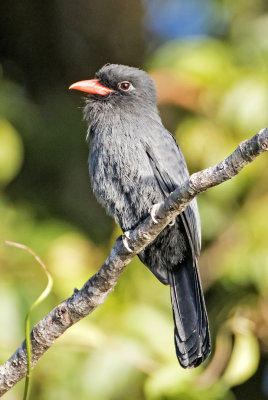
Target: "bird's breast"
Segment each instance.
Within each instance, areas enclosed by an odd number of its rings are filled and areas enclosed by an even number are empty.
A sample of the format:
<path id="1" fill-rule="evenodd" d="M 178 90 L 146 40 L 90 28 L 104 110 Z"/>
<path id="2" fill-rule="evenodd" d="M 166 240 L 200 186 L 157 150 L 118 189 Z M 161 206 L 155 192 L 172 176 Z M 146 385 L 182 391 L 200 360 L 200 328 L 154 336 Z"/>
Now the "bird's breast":
<path id="1" fill-rule="evenodd" d="M 139 133 L 134 131 L 131 128 L 119 129 L 107 125 L 106 129 L 95 133 L 91 142 L 89 161 L 90 174 L 93 190 L 98 200 L 115 219 L 124 230 L 130 229 L 137 225 L 140 219 L 145 217 L 148 213 L 149 208 L 155 203 L 162 199 L 145 150 L 139 137 Z"/>

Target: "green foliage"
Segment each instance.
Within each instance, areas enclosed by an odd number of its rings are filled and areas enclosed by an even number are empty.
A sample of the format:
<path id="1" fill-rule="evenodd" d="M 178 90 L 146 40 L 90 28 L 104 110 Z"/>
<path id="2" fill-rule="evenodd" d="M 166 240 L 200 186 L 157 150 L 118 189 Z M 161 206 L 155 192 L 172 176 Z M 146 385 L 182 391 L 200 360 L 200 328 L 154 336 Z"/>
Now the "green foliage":
<path id="1" fill-rule="evenodd" d="M 0 166 L 0 182 L 1 186 L 3 186 L 11 181 L 17 174 L 21 166 L 23 153 L 22 148 L 22 143 L 20 137 L 14 128 L 4 119 L 0 119 L 0 133 L 1 137 L 0 139 L 1 143 Z"/>

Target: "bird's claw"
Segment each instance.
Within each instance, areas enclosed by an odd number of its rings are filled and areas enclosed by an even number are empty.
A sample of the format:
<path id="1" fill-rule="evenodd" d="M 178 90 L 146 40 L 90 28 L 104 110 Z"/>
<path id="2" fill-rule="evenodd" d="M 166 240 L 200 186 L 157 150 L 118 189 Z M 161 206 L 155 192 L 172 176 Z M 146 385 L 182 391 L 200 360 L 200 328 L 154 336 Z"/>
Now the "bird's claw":
<path id="1" fill-rule="evenodd" d="M 122 242 L 124 246 L 127 250 L 129 253 L 133 253 L 133 250 L 129 247 L 128 240 L 130 237 L 130 233 L 131 232 L 128 231 L 124 232 L 124 233 L 122 237 Z"/>
<path id="2" fill-rule="evenodd" d="M 174 219 L 170 221 L 168 225 L 170 226 L 174 226 L 176 221 L 176 218 L 174 218 Z"/>
<path id="3" fill-rule="evenodd" d="M 158 204 L 154 204 L 150 210 L 149 211 L 150 215 L 152 219 L 155 224 L 158 224 L 158 220 L 156 218 L 156 212 L 157 212 L 159 207 Z"/>

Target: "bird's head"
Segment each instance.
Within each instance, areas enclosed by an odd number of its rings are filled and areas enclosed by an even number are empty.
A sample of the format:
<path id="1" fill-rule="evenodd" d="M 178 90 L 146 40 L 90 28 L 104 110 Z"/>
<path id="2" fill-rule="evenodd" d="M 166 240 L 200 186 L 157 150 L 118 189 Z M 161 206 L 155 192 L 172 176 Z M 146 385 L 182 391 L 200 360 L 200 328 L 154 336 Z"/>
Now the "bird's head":
<path id="1" fill-rule="evenodd" d="M 87 103 L 90 104 L 102 103 L 103 105 L 108 104 L 110 108 L 112 106 L 130 110 L 130 111 L 141 107 L 144 108 L 151 108 L 155 110 L 157 101 L 156 96 L 156 91 L 154 83 L 150 76 L 145 72 L 137 68 L 122 65 L 112 64 L 107 64 L 100 69 L 96 74 L 94 79 L 82 81 L 73 84 L 68 88 L 81 91 L 87 93 Z"/>

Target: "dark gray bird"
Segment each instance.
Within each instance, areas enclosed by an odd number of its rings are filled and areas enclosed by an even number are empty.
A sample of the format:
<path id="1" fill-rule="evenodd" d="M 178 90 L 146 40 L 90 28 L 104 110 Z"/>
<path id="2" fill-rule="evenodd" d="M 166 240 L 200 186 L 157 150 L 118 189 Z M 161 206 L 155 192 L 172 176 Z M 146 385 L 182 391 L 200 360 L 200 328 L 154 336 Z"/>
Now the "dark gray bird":
<path id="1" fill-rule="evenodd" d="M 84 116 L 88 123 L 87 139 L 90 143 L 89 166 L 91 180 L 95 196 L 125 232 L 137 226 L 140 221 L 148 216 L 148 211 L 156 203 L 160 202 L 186 180 L 190 176 L 182 153 L 174 137 L 164 127 L 158 114 L 155 84 L 148 74 L 139 69 L 122 65 L 107 64 L 96 73 L 96 79 L 78 82 L 70 86 L 70 89 L 80 90 L 88 94 L 84 111 Z M 138 255 L 140 259 L 162 283 L 170 285 L 171 300 L 175 325 L 175 342 L 177 357 L 182 367 L 187 368 L 197 367 L 210 353 L 210 339 L 207 316 L 199 274 L 197 258 L 200 252 L 200 220 L 196 201 L 194 199 L 182 214 L 178 216 L 172 226 L 167 226 L 149 246 Z"/>

